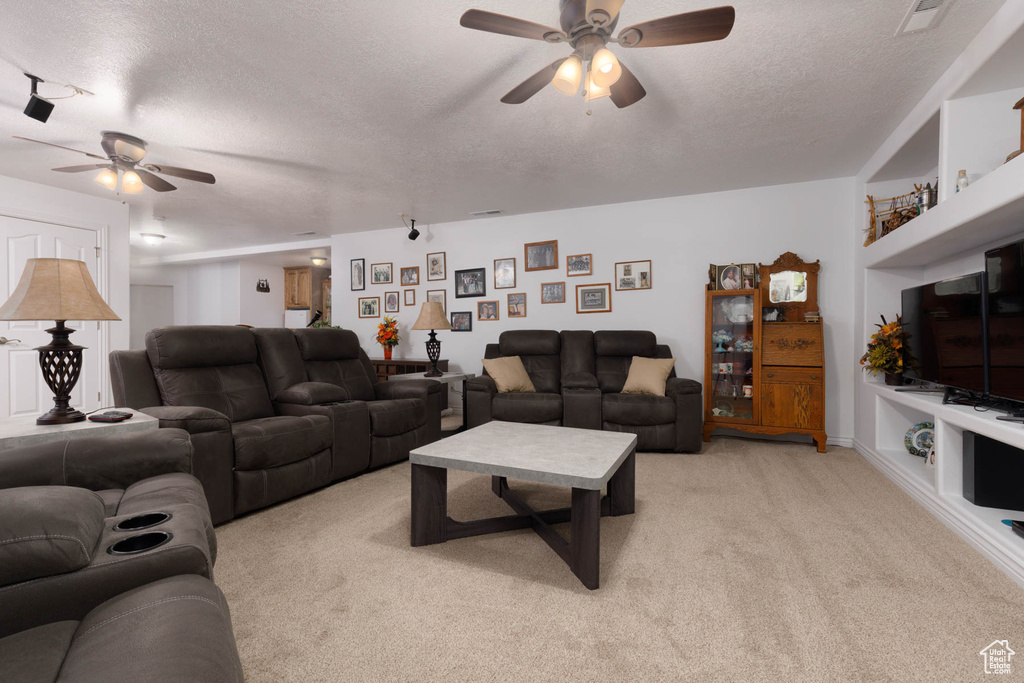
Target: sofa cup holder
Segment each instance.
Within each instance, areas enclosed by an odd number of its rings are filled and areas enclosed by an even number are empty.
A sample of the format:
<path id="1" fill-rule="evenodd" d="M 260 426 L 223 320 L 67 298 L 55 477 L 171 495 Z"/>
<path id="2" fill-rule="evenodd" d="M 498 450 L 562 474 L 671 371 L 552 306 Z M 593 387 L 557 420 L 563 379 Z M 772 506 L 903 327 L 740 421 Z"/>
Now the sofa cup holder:
<path id="1" fill-rule="evenodd" d="M 162 531 L 154 531 L 132 536 L 118 541 L 108 547 L 107 552 L 112 555 L 133 555 L 151 550 L 165 544 L 170 541 L 173 537 L 171 533 Z"/>
<path id="2" fill-rule="evenodd" d="M 171 519 L 171 513 L 161 512 L 147 513 L 131 517 L 120 521 L 114 527 L 114 531 L 136 531 L 153 527 L 164 523 Z"/>

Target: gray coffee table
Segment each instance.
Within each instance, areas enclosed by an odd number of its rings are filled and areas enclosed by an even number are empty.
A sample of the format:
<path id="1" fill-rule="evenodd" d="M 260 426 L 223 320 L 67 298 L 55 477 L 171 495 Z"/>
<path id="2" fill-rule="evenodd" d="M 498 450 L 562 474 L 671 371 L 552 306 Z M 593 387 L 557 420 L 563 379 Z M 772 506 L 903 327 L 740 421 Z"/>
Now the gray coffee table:
<path id="1" fill-rule="evenodd" d="M 599 588 L 599 539 L 600 517 L 633 514 L 635 506 L 635 451 L 637 439 L 632 434 L 494 421 L 413 450 L 409 455 L 412 466 L 411 504 L 411 546 L 422 546 L 459 538 L 532 527 L 566 563 L 588 589 Z M 518 514 L 466 522 L 453 521 L 447 514 L 447 469 L 467 471 L 492 475 L 492 489 Z M 535 512 L 509 488 L 507 478 L 572 487 L 571 508 Z M 570 541 L 564 540 L 550 525 L 570 522 Z M 603 486 L 607 486 L 607 495 L 602 499 L 600 493 Z"/>

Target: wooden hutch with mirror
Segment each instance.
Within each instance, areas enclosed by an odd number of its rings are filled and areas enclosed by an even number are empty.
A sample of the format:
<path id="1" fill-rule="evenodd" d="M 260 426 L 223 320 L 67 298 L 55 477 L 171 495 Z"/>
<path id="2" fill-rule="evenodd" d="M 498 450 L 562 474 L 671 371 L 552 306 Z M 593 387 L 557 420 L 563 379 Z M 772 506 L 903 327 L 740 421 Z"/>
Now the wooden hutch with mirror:
<path id="1" fill-rule="evenodd" d="M 807 263 L 788 251 L 770 265 L 759 265 L 760 284 L 750 289 L 716 289 L 713 283 L 706 294 L 705 385 L 705 411 L 703 438 L 707 442 L 716 428 L 728 428 L 750 433 L 775 435 L 796 433 L 811 435 L 821 453 L 826 452 L 823 330 L 817 300 L 819 261 Z"/>

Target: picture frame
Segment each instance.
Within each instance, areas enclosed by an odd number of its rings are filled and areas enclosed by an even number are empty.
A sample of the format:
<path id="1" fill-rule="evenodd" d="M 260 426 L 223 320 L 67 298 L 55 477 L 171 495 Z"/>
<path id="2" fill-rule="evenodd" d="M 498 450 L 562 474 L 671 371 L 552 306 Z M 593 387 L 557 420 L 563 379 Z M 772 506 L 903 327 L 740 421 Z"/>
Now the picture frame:
<path id="1" fill-rule="evenodd" d="M 365 258 L 350 259 L 350 275 L 351 291 L 361 291 L 365 290 Z"/>
<path id="2" fill-rule="evenodd" d="M 565 303 L 565 281 L 561 282 L 541 283 L 541 303 L 546 304 Z"/>
<path id="3" fill-rule="evenodd" d="M 576 310 L 577 314 L 612 312 L 611 294 L 612 288 L 611 283 L 576 285 Z"/>
<path id="4" fill-rule="evenodd" d="M 494 300 L 495 301 L 477 301 L 477 320 L 481 322 L 486 321 L 498 321 L 500 317 L 500 310 L 498 301 Z"/>
<path id="5" fill-rule="evenodd" d="M 419 266 L 413 266 L 411 267 L 402 267 L 400 270 L 400 276 L 401 286 L 417 286 L 420 284 L 419 279 Z"/>
<path id="6" fill-rule="evenodd" d="M 716 289 L 721 290 L 739 290 L 742 286 L 742 277 L 740 265 L 736 264 L 729 264 L 727 265 L 716 266 Z"/>
<path id="7" fill-rule="evenodd" d="M 642 261 L 619 262 L 615 263 L 615 291 L 652 289 L 652 264 L 650 260 L 640 260 Z"/>
<path id="8" fill-rule="evenodd" d="M 428 253 L 426 256 L 426 277 L 427 281 L 442 281 L 446 279 L 446 252 L 440 252 Z"/>
<path id="9" fill-rule="evenodd" d="M 428 290 L 426 293 L 426 301 L 434 301 L 442 304 L 442 308 L 447 312 L 446 301 L 446 290 L 442 289 L 438 290 Z"/>
<path id="10" fill-rule="evenodd" d="M 452 332 L 471 332 L 473 317 L 471 311 L 464 311 L 460 312 L 454 312 L 450 313 Z"/>
<path id="11" fill-rule="evenodd" d="M 472 268 L 474 269 L 455 270 L 455 294 L 456 298 L 462 298 L 481 297 L 486 295 L 486 268 Z"/>
<path id="12" fill-rule="evenodd" d="M 528 243 L 524 244 L 524 254 L 525 272 L 554 269 L 558 269 L 559 265 L 558 256 L 558 244 L 557 240 L 552 240 L 540 242 Z"/>
<path id="13" fill-rule="evenodd" d="M 504 289 L 515 288 L 516 284 L 516 258 L 509 258 L 495 259 L 493 263 L 493 283 L 494 289 Z"/>
<path id="14" fill-rule="evenodd" d="M 371 284 L 393 284 L 393 263 L 378 263 L 376 264 L 371 264 Z"/>
<path id="15" fill-rule="evenodd" d="M 358 300 L 358 318 L 380 318 L 380 297 L 360 297 Z"/>
<path id="16" fill-rule="evenodd" d="M 399 313 L 399 291 L 388 291 L 384 293 L 384 313 Z"/>
<path id="17" fill-rule="evenodd" d="M 592 254 L 567 255 L 566 259 L 566 275 L 570 277 L 577 276 L 585 276 L 592 275 Z"/>
<path id="18" fill-rule="evenodd" d="M 405 289 L 404 292 L 404 298 L 403 305 L 408 306 L 415 306 L 416 295 L 416 291 L 413 289 Z"/>
<path id="19" fill-rule="evenodd" d="M 526 293 L 509 293 L 507 296 L 507 318 L 525 318 L 527 313 L 526 304 Z"/>

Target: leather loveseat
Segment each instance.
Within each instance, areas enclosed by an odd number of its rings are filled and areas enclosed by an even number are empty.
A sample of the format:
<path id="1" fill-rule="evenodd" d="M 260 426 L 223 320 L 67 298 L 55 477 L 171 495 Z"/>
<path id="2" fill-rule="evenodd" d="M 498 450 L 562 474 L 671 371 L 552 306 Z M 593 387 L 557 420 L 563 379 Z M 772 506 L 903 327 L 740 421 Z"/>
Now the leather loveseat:
<path id="1" fill-rule="evenodd" d="M 494 419 L 633 433 L 638 437 L 638 449 L 697 453 L 701 448 L 702 409 L 700 382 L 676 377 L 673 369 L 666 384 L 665 396 L 621 393 L 634 356 L 653 358 L 672 358 L 670 348 L 659 343 L 651 331 L 584 331 L 514 330 L 501 333 L 497 344 L 486 345 L 485 359 L 519 355 L 538 393 L 500 394 L 486 372 L 467 382 L 468 426 L 473 427 Z M 553 366 L 558 368 L 557 378 L 551 375 Z M 543 412 L 537 405 L 545 405 Z"/>

